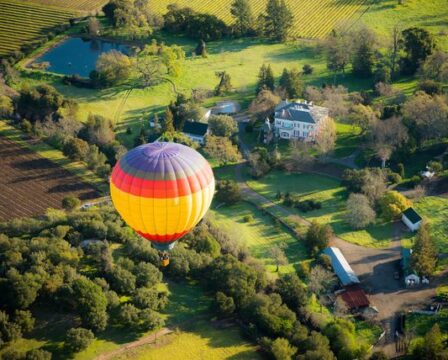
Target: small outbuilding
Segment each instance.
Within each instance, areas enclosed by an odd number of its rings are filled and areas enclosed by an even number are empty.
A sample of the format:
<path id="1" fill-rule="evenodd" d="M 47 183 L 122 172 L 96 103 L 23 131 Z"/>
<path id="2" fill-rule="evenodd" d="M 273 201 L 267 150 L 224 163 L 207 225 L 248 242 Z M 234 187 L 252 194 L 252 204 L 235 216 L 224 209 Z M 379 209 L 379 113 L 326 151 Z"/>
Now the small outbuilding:
<path id="1" fill-rule="evenodd" d="M 405 225 L 412 231 L 416 231 L 420 228 L 422 221 L 422 217 L 411 207 L 407 209 L 402 213 L 402 220 Z"/>
<path id="2" fill-rule="evenodd" d="M 364 291 L 359 285 L 355 284 L 355 285 L 346 286 L 340 293 L 339 296 L 343 299 L 347 306 L 351 310 L 359 310 L 370 306 L 370 302 L 366 295 Z"/>
<path id="3" fill-rule="evenodd" d="M 221 101 L 223 102 L 218 102 L 214 108 L 212 110 L 212 114 L 217 115 L 227 115 L 231 116 L 236 114 L 241 110 L 240 106 L 237 102 L 233 101 Z"/>
<path id="4" fill-rule="evenodd" d="M 346 286 L 354 284 L 359 284 L 360 282 L 358 278 L 340 250 L 339 248 L 333 247 L 329 247 L 322 251 L 331 258 L 331 263 L 334 271 L 343 286 Z"/>
<path id="5" fill-rule="evenodd" d="M 199 122 L 187 121 L 186 121 L 183 128 L 182 132 L 193 141 L 194 141 L 200 144 L 200 145 L 204 145 L 205 141 L 205 137 L 208 133 L 209 132 L 209 128 L 208 124 Z"/>

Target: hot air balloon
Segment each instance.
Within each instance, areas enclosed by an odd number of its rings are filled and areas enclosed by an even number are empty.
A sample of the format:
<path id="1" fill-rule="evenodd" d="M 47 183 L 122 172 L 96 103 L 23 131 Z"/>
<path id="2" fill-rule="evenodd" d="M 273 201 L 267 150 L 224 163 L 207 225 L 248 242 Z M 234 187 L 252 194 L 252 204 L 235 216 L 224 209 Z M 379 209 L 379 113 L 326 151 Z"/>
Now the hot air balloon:
<path id="1" fill-rule="evenodd" d="M 207 211 L 213 198 L 215 183 L 212 170 L 208 162 L 195 150 L 178 143 L 156 142 L 137 147 L 126 153 L 117 163 L 112 172 L 110 183 L 110 187 L 112 202 L 124 221 L 140 235 L 151 242 L 154 248 L 160 251 L 162 264 L 166 266 L 169 262 L 167 251 L 173 248 L 177 240 L 192 230 L 203 217 Z"/>

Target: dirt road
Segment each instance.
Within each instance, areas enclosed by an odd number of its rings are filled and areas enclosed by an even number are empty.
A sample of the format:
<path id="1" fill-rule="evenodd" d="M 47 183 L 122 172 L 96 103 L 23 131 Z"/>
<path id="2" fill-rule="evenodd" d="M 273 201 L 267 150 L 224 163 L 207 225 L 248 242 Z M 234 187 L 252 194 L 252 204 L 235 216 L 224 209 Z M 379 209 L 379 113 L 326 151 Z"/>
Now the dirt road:
<path id="1" fill-rule="evenodd" d="M 102 354 L 95 358 L 95 360 L 108 360 L 113 359 L 120 355 L 124 354 L 124 353 L 136 348 L 144 345 L 156 343 L 156 340 L 174 331 L 166 327 L 161 329 L 155 333 L 145 336 L 133 342 L 128 343 L 113 351 L 106 353 Z"/>

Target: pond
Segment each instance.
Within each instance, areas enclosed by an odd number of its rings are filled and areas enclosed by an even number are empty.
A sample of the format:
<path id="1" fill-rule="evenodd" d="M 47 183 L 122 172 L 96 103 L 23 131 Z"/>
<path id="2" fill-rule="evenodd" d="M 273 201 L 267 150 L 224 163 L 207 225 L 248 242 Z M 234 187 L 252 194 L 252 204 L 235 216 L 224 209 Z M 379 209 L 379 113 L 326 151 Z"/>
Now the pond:
<path id="1" fill-rule="evenodd" d="M 71 75 L 76 74 L 84 77 L 88 77 L 90 72 L 95 69 L 95 65 L 98 58 L 102 53 L 107 52 L 114 49 L 128 55 L 131 51 L 130 46 L 116 42 L 112 42 L 98 39 L 85 39 L 77 37 L 72 37 L 63 41 L 40 56 L 34 61 L 34 65 L 48 61 L 49 65 L 46 69 L 51 72 L 66 75 Z"/>

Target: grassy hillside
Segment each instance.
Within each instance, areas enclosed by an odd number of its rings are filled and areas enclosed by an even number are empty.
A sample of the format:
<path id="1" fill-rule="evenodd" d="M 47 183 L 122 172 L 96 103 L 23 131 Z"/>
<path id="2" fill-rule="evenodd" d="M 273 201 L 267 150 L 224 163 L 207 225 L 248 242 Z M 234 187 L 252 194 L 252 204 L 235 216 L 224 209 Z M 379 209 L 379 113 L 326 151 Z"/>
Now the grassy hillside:
<path id="1" fill-rule="evenodd" d="M 447 49 L 448 45 L 448 8 L 446 0 L 407 0 L 400 6 L 396 0 L 384 0 L 374 2 L 366 13 L 361 17 L 361 22 L 372 28 L 381 35 L 385 36 L 389 35 L 394 26 L 397 25 L 402 29 L 413 26 L 419 26 L 427 29 L 436 36 L 438 42 L 441 47 Z"/>
<path id="2" fill-rule="evenodd" d="M 269 253 L 271 247 L 282 243 L 286 245 L 285 252 L 288 258 L 289 265 L 280 267 L 280 271 L 284 273 L 293 271 L 300 261 L 305 260 L 308 256 L 304 244 L 300 242 L 295 238 L 283 227 L 275 224 L 272 218 L 268 215 L 263 215 L 261 211 L 257 209 L 252 205 L 246 202 L 240 202 L 231 206 L 223 206 L 213 211 L 209 216 L 212 221 L 232 237 L 240 240 L 249 250 L 252 255 L 263 261 L 269 271 L 275 272 L 276 267 Z M 253 216 L 250 222 L 245 222 L 245 216 Z"/>
<path id="3" fill-rule="evenodd" d="M 329 224 L 332 226 L 336 234 L 345 240 L 360 245 L 370 247 L 387 247 L 392 236 L 392 225 L 379 223 L 362 230 L 354 231 L 344 221 L 346 194 L 345 189 L 341 187 L 340 182 L 331 178 L 313 174 L 299 173 L 294 173 L 286 174 L 275 170 L 259 180 L 251 180 L 247 183 L 254 190 L 276 202 L 276 194 L 279 189 L 283 192 L 293 192 L 300 195 L 302 200 L 313 200 L 321 203 L 322 208 L 304 213 L 296 209 L 291 209 L 310 221 L 314 220 L 320 223 Z"/>
<path id="4" fill-rule="evenodd" d="M 146 346 L 130 351 L 114 359 L 141 360 L 178 359 L 192 360 L 199 359 L 208 359 L 219 360 L 229 359 L 252 360 L 262 359 L 256 352 L 256 347 L 250 344 L 242 339 L 238 328 L 233 326 L 224 330 L 219 329 L 219 323 L 215 325 L 209 321 L 202 320 L 193 323 L 184 330 L 169 335 L 159 340 L 157 346 Z"/>
<path id="5" fill-rule="evenodd" d="M 321 38 L 336 28 L 346 28 L 353 24 L 362 14 L 367 8 L 370 0 L 285 0 L 294 15 L 294 24 L 291 29 L 290 34 L 295 37 L 312 38 Z M 153 2 L 153 8 L 162 13 L 166 12 L 166 6 L 174 2 L 182 6 L 188 6 L 197 11 L 213 14 L 221 18 L 231 24 L 230 5 L 234 0 L 179 0 L 175 1 L 169 0 L 159 0 Z M 257 16 L 265 10 L 266 4 L 266 0 L 251 0 L 250 2 L 255 16 Z"/>

